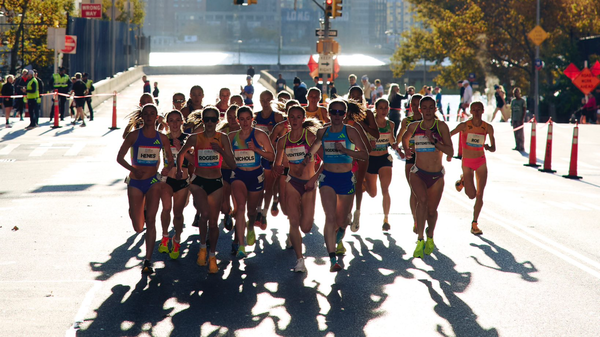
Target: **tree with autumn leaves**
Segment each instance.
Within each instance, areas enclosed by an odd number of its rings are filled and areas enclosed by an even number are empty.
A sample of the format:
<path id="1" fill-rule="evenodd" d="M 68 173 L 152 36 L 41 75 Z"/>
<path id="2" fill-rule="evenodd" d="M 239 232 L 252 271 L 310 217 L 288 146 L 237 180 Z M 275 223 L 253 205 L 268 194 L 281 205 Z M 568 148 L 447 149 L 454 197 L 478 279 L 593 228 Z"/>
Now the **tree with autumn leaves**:
<path id="1" fill-rule="evenodd" d="M 466 78 L 469 73 L 476 73 L 479 83 L 489 86 L 498 83 L 503 84 L 508 91 L 517 86 L 532 96 L 535 81 L 535 44 L 526 36 L 536 25 L 536 0 L 506 0 L 502 1 L 476 0 L 410 0 L 418 18 L 423 24 L 423 28 L 414 28 L 403 35 L 403 42 L 392 57 L 392 67 L 395 77 L 399 77 L 407 71 L 413 69 L 418 61 L 424 59 L 434 63 L 430 70 L 441 72 L 435 81 L 438 85 L 454 87 L 457 81 Z M 577 45 L 582 38 L 600 35 L 600 0 L 541 0 L 540 26 L 548 33 L 548 38 L 540 45 L 540 57 L 546 65 L 539 71 L 541 103 L 553 103 L 559 113 L 571 111 L 577 106 L 582 95 L 561 72 L 572 62 L 578 64 L 579 68 L 583 67 L 583 58 Z M 600 57 L 592 55 L 588 60 L 591 64 Z M 443 60 L 450 60 L 450 65 L 442 66 Z"/>
<path id="2" fill-rule="evenodd" d="M 73 0 L 0 0 L 0 10 L 5 19 L 1 35 L 2 42 L 7 50 L 2 54 L 2 60 L 5 65 L 10 58 L 9 73 L 15 74 L 18 69 L 30 64 L 41 68 L 53 64 L 54 50 L 49 50 L 46 45 L 47 31 L 48 27 L 66 27 L 68 17 L 81 15 Z M 142 24 L 144 17 L 144 5 L 142 0 L 129 0 L 133 9 L 131 15 L 124 10 L 128 0 L 116 0 L 115 5 L 122 13 L 116 19 L 120 21 L 129 21 L 132 25 Z M 103 0 L 103 19 L 109 19 L 106 13 L 111 11 L 112 0 Z"/>

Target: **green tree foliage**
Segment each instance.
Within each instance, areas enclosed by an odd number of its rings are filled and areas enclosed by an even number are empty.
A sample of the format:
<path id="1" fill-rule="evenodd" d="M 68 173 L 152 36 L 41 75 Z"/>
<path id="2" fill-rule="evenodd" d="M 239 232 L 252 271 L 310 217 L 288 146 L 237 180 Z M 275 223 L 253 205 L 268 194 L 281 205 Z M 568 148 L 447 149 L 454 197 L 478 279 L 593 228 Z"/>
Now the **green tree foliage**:
<path id="1" fill-rule="evenodd" d="M 404 42 L 392 57 L 392 69 L 396 78 L 414 68 L 417 62 L 423 58 L 436 64 L 430 68 L 441 72 L 434 82 L 444 86 L 454 86 L 457 80 L 465 79 L 469 73 L 476 73 L 478 81 L 482 84 L 502 83 L 510 91 L 512 82 L 526 93 L 533 91 L 535 68 L 535 45 L 526 35 L 536 24 L 536 0 L 510 0 L 498 1 L 476 0 L 409 0 L 415 8 L 418 19 L 423 22 L 424 29 L 414 28 L 403 35 Z M 577 48 L 578 41 L 584 37 L 600 35 L 600 0 L 542 0 L 540 25 L 550 36 L 540 47 L 540 56 L 546 65 L 540 72 L 540 93 L 553 103 L 558 104 L 564 99 L 563 94 L 577 94 L 570 81 L 562 72 L 570 62 L 574 62 L 581 68 L 583 64 Z M 443 60 L 449 60 L 452 65 L 445 67 L 441 66 Z M 572 109 L 562 104 L 564 109 Z"/>
<path id="2" fill-rule="evenodd" d="M 66 13 L 73 10 L 73 1 L 69 0 L 1 0 L 0 9 L 3 13 L 7 24 L 2 31 L 2 41 L 10 53 L 3 53 L 3 59 L 6 63 L 10 54 L 10 67 L 9 72 L 14 74 L 22 60 L 21 67 L 28 64 L 33 64 L 40 67 L 46 66 L 53 63 L 53 52 L 46 48 L 47 27 L 59 26 L 65 28 L 67 18 Z"/>
<path id="3" fill-rule="evenodd" d="M 123 22 L 128 22 L 133 25 L 138 25 L 143 24 L 145 15 L 144 8 L 144 4 L 143 0 L 115 0 L 115 6 L 118 10 L 118 14 L 116 20 Z M 102 0 L 103 10 L 103 19 L 109 19 L 112 8 L 112 0 Z M 128 5 L 131 11 L 127 11 Z"/>

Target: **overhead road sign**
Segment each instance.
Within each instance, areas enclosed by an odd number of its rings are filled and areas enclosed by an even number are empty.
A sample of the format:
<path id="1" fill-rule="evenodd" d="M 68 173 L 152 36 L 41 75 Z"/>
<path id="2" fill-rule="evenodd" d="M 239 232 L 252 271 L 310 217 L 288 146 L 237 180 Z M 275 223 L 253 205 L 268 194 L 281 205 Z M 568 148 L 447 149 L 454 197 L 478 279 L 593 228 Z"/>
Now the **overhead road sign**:
<path id="1" fill-rule="evenodd" d="M 321 29 L 316 29 L 315 33 L 317 37 L 324 37 L 325 35 L 325 31 Z M 338 31 L 336 30 L 329 30 L 329 37 L 337 37 L 338 35 Z"/>

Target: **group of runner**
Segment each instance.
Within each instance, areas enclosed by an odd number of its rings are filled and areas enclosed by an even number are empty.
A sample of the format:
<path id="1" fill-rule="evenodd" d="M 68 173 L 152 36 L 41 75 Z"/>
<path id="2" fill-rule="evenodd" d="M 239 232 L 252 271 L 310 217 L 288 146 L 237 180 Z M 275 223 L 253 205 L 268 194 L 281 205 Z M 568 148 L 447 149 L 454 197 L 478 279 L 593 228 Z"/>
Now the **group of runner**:
<path id="1" fill-rule="evenodd" d="M 363 191 L 375 198 L 378 179 L 382 195 L 383 231 L 391 230 L 389 215 L 391 204 L 389 189 L 392 178 L 393 157 L 389 151 L 390 146 L 402 158 L 406 157 L 405 173 L 410 187 L 410 206 L 418 241 L 413 256 L 421 258 L 435 249 L 433 238 L 437 217 L 437 209 L 444 187 L 443 155 L 453 156 L 451 136 L 460 133 L 463 138 L 463 173 L 456 183 L 457 191 L 464 189 L 469 198 L 476 199 L 471 230 L 472 234 L 481 234 L 478 221 L 487 174 L 484 150 L 496 151 L 492 125 L 481 120 L 484 104 L 474 101 L 471 106 L 472 118 L 450 131 L 446 123 L 435 116 L 436 106 L 434 99 L 416 94 L 410 98 L 410 108 L 399 129 L 388 117 L 390 106 L 386 98 L 377 99 L 372 110 L 367 108 L 361 87 L 352 87 L 346 100 L 340 98 L 330 101 L 327 107 L 319 106 L 321 91 L 312 87 L 307 94 L 308 105 L 304 107 L 283 90 L 275 97 L 268 89 L 260 94 L 260 110 L 244 105 L 242 97 L 222 88 L 216 105 L 202 106 L 204 91 L 200 86 L 193 86 L 187 103 L 183 93 L 173 94 L 173 110 L 160 117 L 150 94 L 141 95 L 139 108 L 133 112 L 116 161 L 131 172 L 126 179 L 130 214 L 134 230 L 139 233 L 145 229 L 146 254 L 141 273 L 153 274 L 151 259 L 156 239 L 156 214 L 162 201 L 161 223 L 162 235 L 158 250 L 177 260 L 181 249 L 181 234 L 184 226 L 183 211 L 191 198 L 197 213 L 193 223 L 199 227 L 200 243 L 196 264 L 208 267 L 208 273 L 217 273 L 219 269 L 215 254 L 220 231 L 218 224 L 219 214 L 224 213 L 223 223 L 226 230 L 235 229 L 231 253 L 241 259 L 247 256 L 246 247 L 256 243 L 255 227 L 266 229 L 268 212 L 277 217 L 280 209 L 288 218 L 290 226 L 286 247 L 294 249 L 296 257 L 295 272 L 305 272 L 301 233 L 310 233 L 314 222 L 317 182 L 325 218 L 323 233 L 332 273 L 343 269 L 337 256 L 345 254 L 343 239 L 348 225 L 354 233 L 360 229 L 360 214 Z M 169 237 L 172 211 L 174 235 Z M 131 151 L 131 161 L 124 160 L 127 151 Z M 161 153 L 164 164 L 159 174 Z M 485 144 L 487 136 L 491 145 Z"/>

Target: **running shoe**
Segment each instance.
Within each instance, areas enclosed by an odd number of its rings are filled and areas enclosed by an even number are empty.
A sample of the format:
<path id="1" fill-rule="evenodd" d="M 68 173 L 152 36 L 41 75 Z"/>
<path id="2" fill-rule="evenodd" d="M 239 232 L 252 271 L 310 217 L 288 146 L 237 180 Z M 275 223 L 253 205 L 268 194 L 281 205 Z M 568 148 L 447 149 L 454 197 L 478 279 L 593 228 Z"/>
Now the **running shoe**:
<path id="1" fill-rule="evenodd" d="M 461 174 L 459 181 L 458 179 L 455 183 L 455 187 L 458 192 L 461 192 L 464 186 L 463 174 L 462 176 Z"/>
<path id="2" fill-rule="evenodd" d="M 343 269 L 339 263 L 334 263 L 336 264 L 332 264 L 330 268 L 330 272 L 338 272 L 342 270 Z"/>
<path id="3" fill-rule="evenodd" d="M 231 231 L 233 227 L 233 223 L 232 218 L 230 214 L 225 214 L 224 217 L 224 227 L 227 231 Z"/>
<path id="4" fill-rule="evenodd" d="M 430 255 L 433 251 L 435 247 L 434 241 L 433 238 L 430 238 L 428 237 L 425 243 L 424 252 L 425 254 Z"/>
<path id="5" fill-rule="evenodd" d="M 359 230 L 360 224 L 360 210 L 356 209 L 358 210 L 355 210 L 353 220 L 351 226 L 351 230 L 352 232 L 356 232 Z"/>
<path id="6" fill-rule="evenodd" d="M 207 249 L 205 248 L 201 248 L 199 252 L 197 260 L 197 264 L 200 266 L 206 266 L 207 262 Z"/>
<path id="7" fill-rule="evenodd" d="M 266 216 L 262 216 L 261 222 L 260 225 L 261 230 L 266 230 L 267 228 L 267 220 Z"/>
<path id="8" fill-rule="evenodd" d="M 424 240 L 420 239 L 422 240 L 418 240 L 416 248 L 413 254 L 413 257 L 418 258 L 423 258 L 424 248 L 425 244 Z"/>
<path id="9" fill-rule="evenodd" d="M 346 248 L 344 246 L 342 241 L 341 241 L 337 244 L 336 251 L 336 255 L 344 255 L 346 251 Z"/>
<path id="10" fill-rule="evenodd" d="M 231 248 L 231 253 L 232 255 L 236 255 L 239 248 L 239 244 L 235 243 L 232 243 Z"/>
<path id="11" fill-rule="evenodd" d="M 306 266 L 305 268 L 304 258 L 299 258 L 301 259 L 298 259 L 296 264 L 294 268 L 294 272 L 306 272 Z"/>
<path id="12" fill-rule="evenodd" d="M 254 245 L 256 241 L 255 232 L 253 228 L 252 230 L 248 230 L 246 241 L 247 241 L 247 245 Z"/>
<path id="13" fill-rule="evenodd" d="M 382 225 L 382 230 L 385 231 L 389 231 L 391 228 L 390 224 L 388 222 L 384 222 L 383 227 Z"/>
<path id="14" fill-rule="evenodd" d="M 286 249 L 293 249 L 293 245 L 291 241 L 290 235 L 288 233 L 286 241 Z"/>
<path id="15" fill-rule="evenodd" d="M 142 269 L 141 273 L 147 275 L 155 273 L 152 267 L 152 263 L 148 260 L 144 260 Z"/>
<path id="16" fill-rule="evenodd" d="M 83 123 L 79 126 L 82 127 L 86 127 L 86 125 L 87 124 Z"/>
<path id="17" fill-rule="evenodd" d="M 218 272 L 219 270 L 218 266 L 217 265 L 216 257 L 214 256 L 210 256 L 209 259 L 209 264 L 208 271 L 210 274 L 214 274 Z"/>
<path id="18" fill-rule="evenodd" d="M 478 228 L 478 223 L 474 221 L 473 223 L 472 221 L 471 233 L 475 235 L 482 235 L 483 233 L 483 231 Z"/>
<path id="19" fill-rule="evenodd" d="M 193 227 L 199 227 L 199 223 L 198 225 L 200 218 L 198 214 L 196 214 L 194 218 L 194 220 L 192 224 Z"/>
<path id="20" fill-rule="evenodd" d="M 245 246 L 239 246 L 237 253 L 237 258 L 242 259 L 247 257 L 247 254 L 245 250 Z"/>
<path id="21" fill-rule="evenodd" d="M 254 226 L 260 227 L 262 224 L 262 213 L 260 212 L 258 212 L 255 219 Z"/>
<path id="22" fill-rule="evenodd" d="M 159 243 L 158 252 L 161 253 L 169 253 L 169 249 L 168 247 L 169 241 L 169 237 L 167 236 L 163 236 L 160 245 Z"/>
<path id="23" fill-rule="evenodd" d="M 271 208 L 271 212 L 272 216 L 276 217 L 279 213 L 278 205 L 278 201 L 276 200 L 274 200 Z"/>
<path id="24" fill-rule="evenodd" d="M 12 125 L 11 125 L 7 123 L 6 126 L 6 128 L 12 128 Z"/>
<path id="25" fill-rule="evenodd" d="M 345 229 L 339 228 L 338 228 L 336 235 L 336 243 L 340 243 L 342 240 L 345 234 Z"/>
<path id="26" fill-rule="evenodd" d="M 180 243 L 178 243 L 173 240 L 172 241 L 172 249 L 170 253 L 169 254 L 170 258 L 174 260 L 179 258 L 180 252 Z"/>

